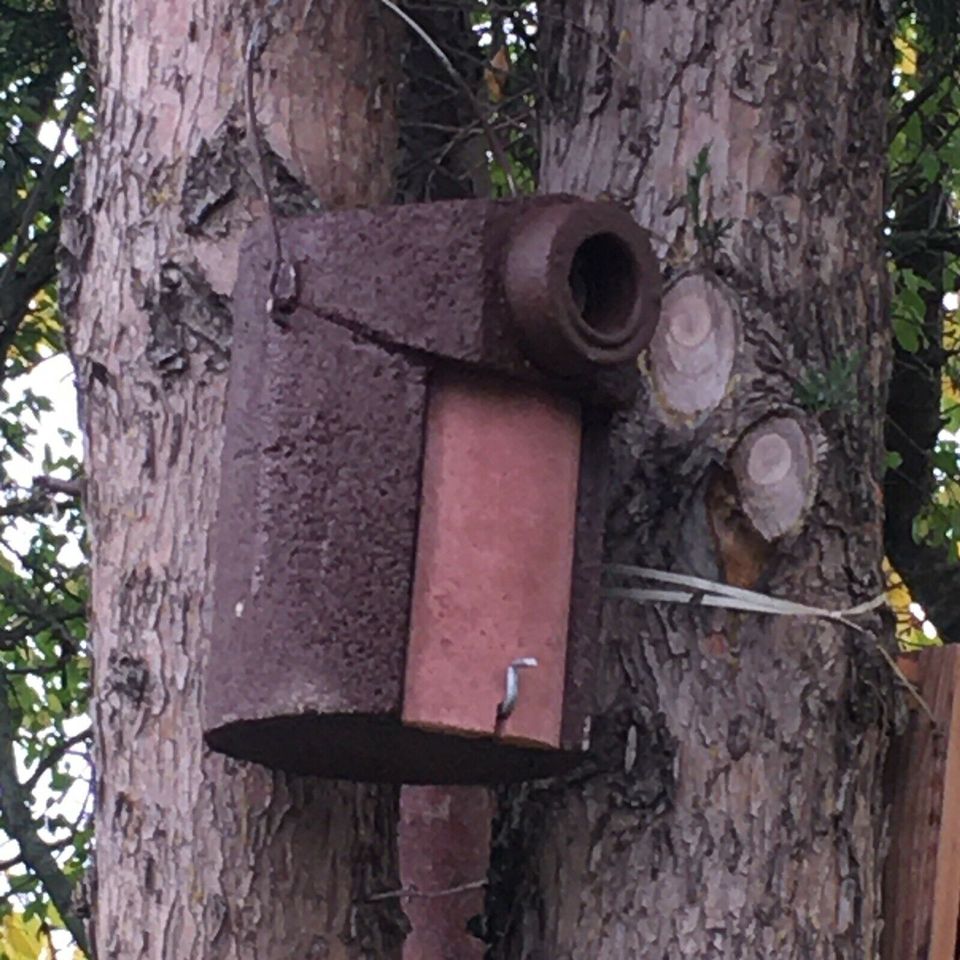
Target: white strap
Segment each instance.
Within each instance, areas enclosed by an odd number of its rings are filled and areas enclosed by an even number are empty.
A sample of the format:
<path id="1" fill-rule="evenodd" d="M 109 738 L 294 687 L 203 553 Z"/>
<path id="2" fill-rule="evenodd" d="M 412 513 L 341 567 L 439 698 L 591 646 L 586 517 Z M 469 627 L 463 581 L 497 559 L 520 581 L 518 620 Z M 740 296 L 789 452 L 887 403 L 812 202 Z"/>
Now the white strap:
<path id="1" fill-rule="evenodd" d="M 620 564 L 610 564 L 605 567 L 606 571 L 614 575 L 686 587 L 687 591 L 640 587 L 607 587 L 602 591 L 606 597 L 631 599 L 638 602 L 661 603 L 674 603 L 704 606 L 783 616 L 813 616 L 845 623 L 859 630 L 863 628 L 849 622 L 849 618 L 871 612 L 886 603 L 885 593 L 852 607 L 840 609 L 813 606 L 714 581 L 704 578 L 643 567 Z"/>
<path id="2" fill-rule="evenodd" d="M 689 588 L 685 590 L 639 587 L 607 587 L 602 590 L 605 597 L 630 599 L 642 603 L 673 603 L 696 605 L 783 616 L 808 616 L 822 618 L 841 623 L 857 632 L 870 635 L 868 630 L 849 619 L 876 610 L 886 602 L 886 594 L 881 594 L 868 601 L 847 608 L 833 609 L 808 605 L 729 585 L 694 576 L 623 564 L 605 564 L 605 571 L 616 576 L 645 580 Z M 914 685 L 904 674 L 890 653 L 879 643 L 877 648 L 895 674 L 917 701 L 935 726 L 937 722 L 931 710 Z"/>

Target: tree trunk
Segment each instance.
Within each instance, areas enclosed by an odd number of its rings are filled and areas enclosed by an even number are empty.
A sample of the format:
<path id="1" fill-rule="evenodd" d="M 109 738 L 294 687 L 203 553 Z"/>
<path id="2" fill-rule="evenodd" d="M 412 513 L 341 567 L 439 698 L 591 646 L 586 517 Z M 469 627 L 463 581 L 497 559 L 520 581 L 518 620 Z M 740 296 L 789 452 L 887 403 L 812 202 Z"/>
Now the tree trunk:
<path id="1" fill-rule="evenodd" d="M 607 546 L 612 559 L 709 577 L 824 607 L 845 607 L 880 592 L 883 385 L 889 357 L 880 238 L 887 61 L 873 0 L 745 0 L 635 3 L 624 0 L 552 0 L 542 5 L 544 69 L 542 189 L 602 196 L 627 206 L 655 233 L 668 283 L 662 327 L 645 367 L 646 392 L 636 410 L 618 423 Z M 397 958 L 405 922 L 397 901 L 365 897 L 396 888 L 396 791 L 288 778 L 220 759 L 202 750 L 198 690 L 212 582 L 207 535 L 216 510 L 223 396 L 229 355 L 230 298 L 241 234 L 265 207 L 244 105 L 245 48 L 259 9 L 245 2 L 111 0 L 99 15 L 100 131 L 75 191 L 62 286 L 83 403 L 93 574 L 92 628 L 96 647 L 98 955 L 103 958 Z M 883 811 L 879 784 L 893 684 L 875 641 L 888 636 L 878 617 L 862 619 L 867 636 L 837 623 L 616 601 L 608 605 L 597 673 L 599 703 L 588 761 L 572 778 L 503 792 L 487 901 L 491 956 L 513 960 L 875 956 L 878 940 Z M 386 200 L 392 193 L 398 27 L 374 0 L 297 0 L 267 7 L 254 100 L 283 210 Z"/>
<path id="2" fill-rule="evenodd" d="M 885 91 L 890 69 L 873 0 L 739 0 L 682 4 L 554 0 L 541 11 L 546 74 L 541 190 L 606 196 L 628 206 L 656 233 L 668 283 L 661 326 L 649 359 L 648 395 L 619 425 L 606 551 L 616 561 L 687 572 L 824 607 L 845 607 L 880 593 L 882 414 L 889 348 L 880 239 L 885 159 Z M 893 680 L 875 645 L 890 638 L 889 624 L 865 617 L 868 635 L 828 622 L 616 601 L 607 605 L 591 763 L 571 782 L 515 789 L 504 802 L 488 903 L 498 958 L 533 960 L 652 958 L 863 958 L 877 955 L 884 821 L 880 777 Z M 811 440 L 804 474 L 790 491 L 777 478 L 799 461 L 776 457 L 794 441 L 778 436 L 784 421 Z M 687 180 L 705 147 L 711 169 L 699 185 L 699 230 Z M 758 502 L 743 466 L 774 496 Z M 716 370 L 729 371 L 719 392 L 708 386 Z M 680 394 L 676 372 L 693 371 Z"/>
<path id="3" fill-rule="evenodd" d="M 93 586 L 91 622 L 96 657 L 98 952 L 100 960 L 146 958 L 395 957 L 405 923 L 396 900 L 366 905 L 367 894 L 397 887 L 395 847 L 396 790 L 281 777 L 254 766 L 226 762 L 202 747 L 199 689 L 212 580 L 207 538 L 217 505 L 222 409 L 230 345 L 230 301 L 239 241 L 252 218 L 265 214 L 255 151 L 247 130 L 244 100 L 246 40 L 261 10 L 246 2 L 110 0 L 102 5 L 99 27 L 99 136 L 87 152 L 85 178 L 75 185 L 63 289 L 79 383 L 85 435 Z M 397 136 L 393 105 L 396 26 L 375 3 L 296 0 L 269 8 L 258 34 L 265 41 L 255 85 L 256 112 L 271 152 L 273 185 L 288 208 L 387 201 L 393 188 L 391 167 Z"/>

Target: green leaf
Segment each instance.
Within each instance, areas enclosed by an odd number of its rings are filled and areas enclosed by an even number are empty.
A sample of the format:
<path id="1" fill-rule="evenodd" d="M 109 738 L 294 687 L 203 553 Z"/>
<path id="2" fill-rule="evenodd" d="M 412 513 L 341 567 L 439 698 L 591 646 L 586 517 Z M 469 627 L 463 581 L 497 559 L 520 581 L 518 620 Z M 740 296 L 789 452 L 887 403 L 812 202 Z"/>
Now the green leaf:
<path id="1" fill-rule="evenodd" d="M 920 326 L 914 318 L 894 313 L 892 320 L 894 334 L 899 345 L 907 352 L 914 353 L 920 348 Z"/>
<path id="2" fill-rule="evenodd" d="M 936 154 L 927 149 L 921 156 L 919 161 L 921 172 L 925 180 L 932 183 L 938 179 L 941 167 L 941 160 Z"/>

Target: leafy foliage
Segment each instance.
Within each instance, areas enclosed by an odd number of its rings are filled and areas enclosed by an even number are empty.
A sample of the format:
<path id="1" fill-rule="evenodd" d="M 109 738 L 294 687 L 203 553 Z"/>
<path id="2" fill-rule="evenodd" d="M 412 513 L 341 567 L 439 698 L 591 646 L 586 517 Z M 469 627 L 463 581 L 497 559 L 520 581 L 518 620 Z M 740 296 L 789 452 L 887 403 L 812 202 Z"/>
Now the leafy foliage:
<path id="1" fill-rule="evenodd" d="M 65 431 L 37 449 L 42 420 L 50 414 L 52 401 L 30 385 L 51 356 L 64 350 L 55 287 L 60 210 L 73 165 L 67 142 L 88 122 L 86 86 L 65 3 L 54 0 L 11 0 L 0 5 L 0 300 L 0 343 L 4 358 L 0 388 L 0 782 L 0 857 L 3 861 L 5 897 L 0 902 L 0 955 L 15 960 L 53 955 L 52 930 L 67 927 L 76 942 L 85 945 L 85 932 L 71 899 L 76 880 L 90 863 L 91 847 L 88 729 L 89 658 L 85 617 L 87 586 L 79 505 L 80 462 L 68 449 L 73 440 Z"/>
<path id="2" fill-rule="evenodd" d="M 826 371 L 816 370 L 805 371 L 796 387 L 796 399 L 801 406 L 813 413 L 821 413 L 832 410 L 856 407 L 858 400 L 856 382 L 856 376 L 862 364 L 862 355 L 859 351 L 848 355 L 835 357 Z"/>
<path id="3" fill-rule="evenodd" d="M 902 8 L 897 33 L 890 162 L 891 198 L 887 227 L 893 292 L 892 319 L 895 342 L 895 360 L 888 414 L 887 441 L 891 453 L 886 483 L 888 551 L 906 587 L 894 595 L 902 615 L 918 599 L 946 639 L 960 640 L 958 621 L 945 611 L 944 593 L 960 585 L 957 543 L 960 539 L 960 465 L 956 433 L 960 426 L 960 322 L 956 292 L 960 275 L 960 223 L 956 213 L 960 193 L 960 20 L 955 3 L 928 0 Z"/>
<path id="4" fill-rule="evenodd" d="M 712 261 L 719 249 L 725 236 L 733 226 L 733 221 L 727 218 L 715 219 L 704 215 L 702 209 L 701 192 L 704 182 L 710 171 L 709 155 L 710 147 L 705 145 L 698 153 L 693 168 L 687 175 L 687 188 L 685 201 L 692 221 L 694 238 L 705 260 Z"/>

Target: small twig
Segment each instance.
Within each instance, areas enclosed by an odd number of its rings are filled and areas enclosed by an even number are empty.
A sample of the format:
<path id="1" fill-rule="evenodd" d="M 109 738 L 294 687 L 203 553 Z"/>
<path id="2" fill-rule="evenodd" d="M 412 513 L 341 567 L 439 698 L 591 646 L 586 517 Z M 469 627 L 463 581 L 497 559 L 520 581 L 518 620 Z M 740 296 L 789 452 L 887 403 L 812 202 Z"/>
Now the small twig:
<path id="1" fill-rule="evenodd" d="M 256 116 L 254 76 L 259 61 L 271 37 L 271 29 L 268 11 L 257 19 L 251 28 L 246 50 L 245 77 L 245 101 L 248 132 L 258 164 L 261 190 L 265 205 L 274 245 L 274 258 L 269 285 L 270 299 L 267 305 L 268 312 L 273 316 L 275 308 L 280 301 L 289 301 L 295 293 L 296 278 L 293 266 L 285 259 L 279 222 L 279 214 L 270 184 L 270 175 L 266 144 Z"/>
<path id="2" fill-rule="evenodd" d="M 40 915 L 40 928 L 47 940 L 47 944 L 52 950 L 53 948 L 52 932 L 48 918 L 45 912 Z"/>
<path id="3" fill-rule="evenodd" d="M 518 192 L 511 162 L 487 119 L 482 105 L 472 89 L 437 43 L 418 22 L 391 0 L 380 0 L 380 3 L 402 20 L 419 36 L 440 61 L 452 79 L 465 94 L 474 109 L 495 161 L 502 169 L 511 195 L 516 196 Z"/>
<path id="4" fill-rule="evenodd" d="M 897 678 L 904 686 L 912 697 L 927 716 L 934 727 L 939 727 L 938 722 L 931 709 L 924 699 L 917 687 L 910 680 L 899 666 L 891 655 L 879 642 L 876 646 Z"/>
<path id="5" fill-rule="evenodd" d="M 59 743 L 41 760 L 25 782 L 23 787 L 32 793 L 42 775 L 53 767 L 71 751 L 73 747 L 90 739 L 92 731 L 88 728 L 81 732 Z"/>
<path id="6" fill-rule="evenodd" d="M 0 862 L 0 872 L 5 873 L 14 867 L 23 863 L 23 859 L 22 854 L 18 854 L 17 856 Z"/>
<path id="7" fill-rule="evenodd" d="M 75 499 L 82 496 L 83 490 L 82 480 L 78 479 L 65 480 L 47 476 L 42 476 L 35 479 L 28 495 L 24 498 L 7 500 L 0 508 L 0 516 L 11 517 L 30 517 L 36 514 L 45 512 L 54 506 L 61 510 L 67 508 L 65 503 L 52 501 L 52 497 L 58 493 Z"/>
<path id="8" fill-rule="evenodd" d="M 435 899 L 483 888 L 487 885 L 487 880 L 478 880 L 451 887 L 433 891 L 420 891 L 414 888 L 400 889 L 371 895 L 366 898 L 366 902 L 375 902 L 393 899 Z"/>
<path id="9" fill-rule="evenodd" d="M 47 475 L 42 475 L 34 478 L 33 483 L 34 487 L 45 491 L 49 493 L 58 493 L 74 497 L 79 497 L 82 493 L 82 482 L 78 479 L 62 479 Z"/>

